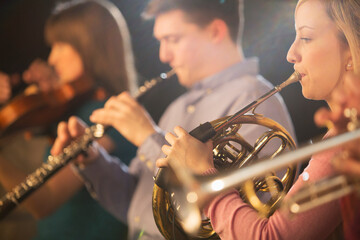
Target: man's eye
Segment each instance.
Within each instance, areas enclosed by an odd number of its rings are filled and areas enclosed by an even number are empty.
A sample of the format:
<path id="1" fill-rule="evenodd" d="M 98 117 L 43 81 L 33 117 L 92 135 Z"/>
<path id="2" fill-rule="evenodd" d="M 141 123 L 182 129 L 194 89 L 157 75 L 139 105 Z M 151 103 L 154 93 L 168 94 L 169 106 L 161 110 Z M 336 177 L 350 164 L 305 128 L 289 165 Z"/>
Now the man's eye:
<path id="1" fill-rule="evenodd" d="M 171 43 L 175 43 L 179 42 L 180 38 L 178 37 L 172 37 L 168 39 L 168 42 Z"/>

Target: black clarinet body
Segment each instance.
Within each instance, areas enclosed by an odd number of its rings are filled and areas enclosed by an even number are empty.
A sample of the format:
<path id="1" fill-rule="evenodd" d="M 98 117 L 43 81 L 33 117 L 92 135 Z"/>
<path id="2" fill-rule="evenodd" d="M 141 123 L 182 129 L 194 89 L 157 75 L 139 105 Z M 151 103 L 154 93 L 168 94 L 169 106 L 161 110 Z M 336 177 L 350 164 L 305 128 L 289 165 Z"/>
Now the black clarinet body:
<path id="1" fill-rule="evenodd" d="M 3 218 L 32 193 L 40 187 L 52 176 L 70 161 L 80 154 L 85 152 L 88 150 L 89 146 L 94 140 L 103 136 L 105 131 L 104 127 L 100 124 L 97 124 L 85 129 L 85 133 L 80 137 L 72 142 L 70 145 L 65 148 L 62 153 L 56 156 L 49 155 L 47 162 L 44 163 L 32 173 L 26 177 L 26 179 L 15 187 L 9 192 L 4 195 L 0 200 L 0 219 Z"/>
<path id="2" fill-rule="evenodd" d="M 68 146 L 64 148 L 62 153 L 56 156 L 50 155 L 45 163 L 44 163 L 32 173 L 27 176 L 25 180 L 16 186 L 9 192 L 4 195 L 0 200 L 0 220 L 6 216 L 31 194 L 44 184 L 47 180 L 72 160 L 82 153 L 86 153 L 93 141 L 103 136 L 107 128 L 100 124 L 95 124 L 85 129 L 85 133 L 77 139 L 71 142 Z M 135 97 L 137 100 L 155 86 L 156 86 L 163 80 L 168 78 L 175 74 L 174 70 L 172 70 L 167 73 L 163 73 L 157 78 L 145 82 L 143 86 L 140 87 Z"/>

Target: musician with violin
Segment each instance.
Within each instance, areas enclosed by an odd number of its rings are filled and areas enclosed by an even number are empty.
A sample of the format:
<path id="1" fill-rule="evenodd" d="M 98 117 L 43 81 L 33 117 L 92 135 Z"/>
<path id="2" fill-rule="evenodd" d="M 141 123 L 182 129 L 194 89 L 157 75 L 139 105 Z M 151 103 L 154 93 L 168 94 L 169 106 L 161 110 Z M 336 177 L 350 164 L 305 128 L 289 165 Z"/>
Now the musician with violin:
<path id="1" fill-rule="evenodd" d="M 40 89 L 39 93 L 22 95 L 26 103 L 35 99 L 36 107 L 34 124 L 47 118 L 47 113 L 58 114 L 65 104 L 65 110 L 59 117 L 63 118 L 63 113 L 77 115 L 90 125 L 89 117 L 93 110 L 102 107 L 109 96 L 125 91 L 134 89 L 136 84 L 136 76 L 130 42 L 130 38 L 126 24 L 121 13 L 111 2 L 92 0 L 88 1 L 76 1 L 59 4 L 46 23 L 45 30 L 45 38 L 51 49 L 47 63 L 40 60 L 34 61 L 22 77 L 29 82 L 36 82 Z M 84 183 L 69 164 L 58 172 L 41 187 L 24 201 L 24 207 L 39 219 L 36 239 L 126 239 L 126 227 L 102 208 L 90 195 L 84 188 Z M 111 130 L 97 142 L 111 154 L 121 158 L 124 165 L 135 155 L 136 148 L 122 137 L 117 131 Z M 9 191 L 17 184 L 24 180 L 27 176 L 5 159 L 0 159 L 0 182 Z M 9 96 L 9 77 L 3 74 L 0 78 L 1 86 L 5 86 L 1 91 L 2 99 L 6 100 Z M 18 124 L 17 119 L 3 125 L 3 132 Z M 15 96 L 9 103 L 19 103 L 22 99 Z M 56 125 L 58 120 L 53 119 L 49 122 Z M 5 104 L 1 110 L 5 110 L 10 106 Z M 32 114 L 27 113 L 22 115 L 26 118 Z M 79 92 L 82 99 L 77 98 Z M 49 155 L 48 151 L 45 156 Z"/>

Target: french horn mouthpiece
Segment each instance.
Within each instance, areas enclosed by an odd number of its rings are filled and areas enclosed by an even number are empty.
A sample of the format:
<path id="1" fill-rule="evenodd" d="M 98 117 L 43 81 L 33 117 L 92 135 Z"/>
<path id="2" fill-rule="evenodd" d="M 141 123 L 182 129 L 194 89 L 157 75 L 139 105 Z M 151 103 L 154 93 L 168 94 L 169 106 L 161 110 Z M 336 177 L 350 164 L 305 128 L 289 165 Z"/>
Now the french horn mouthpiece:
<path id="1" fill-rule="evenodd" d="M 288 79 L 278 86 L 279 90 L 280 90 L 285 87 L 293 83 L 300 81 L 302 77 L 300 73 L 296 71 L 288 78 Z"/>

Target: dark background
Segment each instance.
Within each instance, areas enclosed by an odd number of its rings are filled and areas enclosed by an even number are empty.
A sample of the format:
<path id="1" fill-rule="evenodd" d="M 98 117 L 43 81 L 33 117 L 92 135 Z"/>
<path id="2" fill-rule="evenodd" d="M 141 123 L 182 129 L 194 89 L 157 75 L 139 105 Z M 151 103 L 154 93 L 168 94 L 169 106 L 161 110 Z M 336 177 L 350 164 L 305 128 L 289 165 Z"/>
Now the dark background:
<path id="1" fill-rule="evenodd" d="M 293 71 L 292 64 L 287 63 L 286 58 L 287 51 L 295 37 L 293 14 L 297 0 L 245 0 L 245 15 L 246 23 L 243 43 L 245 55 L 249 57 L 258 56 L 260 60 L 260 73 L 275 85 L 279 84 L 290 76 Z M 52 0 L 0 0 L 0 70 L 9 73 L 22 73 L 34 59 L 38 57 L 46 59 L 50 48 L 45 45 L 43 38 L 43 29 L 45 21 L 49 15 L 56 1 Z M 112 0 L 119 7 L 127 21 L 132 39 L 133 49 L 135 55 L 137 71 L 145 79 L 150 79 L 169 69 L 166 65 L 160 63 L 158 56 L 158 44 L 152 36 L 152 21 L 145 22 L 141 19 L 140 14 L 149 0 Z M 294 123 L 299 144 L 305 144 L 311 139 L 317 137 L 323 132 L 313 125 L 313 115 L 317 108 L 324 106 L 324 102 L 310 101 L 303 98 L 300 84 L 296 83 L 288 87 L 281 93 L 287 105 Z M 7 239 L 29 239 L 34 233 L 35 229 L 34 222 L 29 215 L 11 215 L 4 221 L 0 222 L 0 235 Z M 147 107 L 154 112 L 156 121 L 164 107 L 163 103 L 168 101 L 182 91 L 177 84 L 170 83 L 166 92 L 156 93 L 158 105 L 153 103 Z"/>
<path id="2" fill-rule="evenodd" d="M 295 36 L 293 16 L 294 9 L 297 1 L 291 0 L 245 0 L 245 30 L 243 43 L 245 55 L 249 57 L 258 56 L 260 60 L 260 72 L 263 76 L 274 84 L 279 84 L 290 76 L 293 71 L 292 64 L 287 63 L 286 54 Z M 8 73 L 23 72 L 35 57 L 46 59 L 50 49 L 45 45 L 43 38 L 43 28 L 45 20 L 49 15 L 56 1 L 52 0 L 1 0 L 0 5 L 0 70 Z M 128 24 L 132 40 L 137 70 L 144 79 L 149 79 L 169 69 L 166 65 L 160 63 L 158 56 L 158 44 L 152 35 L 153 21 L 143 21 L 140 16 L 148 0 L 113 0 L 122 12 Z M 320 134 L 320 130 L 313 125 L 313 113 L 319 106 L 323 106 L 324 102 L 306 100 L 302 97 L 300 84 L 296 83 L 281 92 L 290 111 L 299 143 L 302 143 Z M 177 92 L 178 85 L 173 85 L 169 92 Z M 163 96 L 159 93 L 159 98 L 166 98 L 169 96 Z"/>

